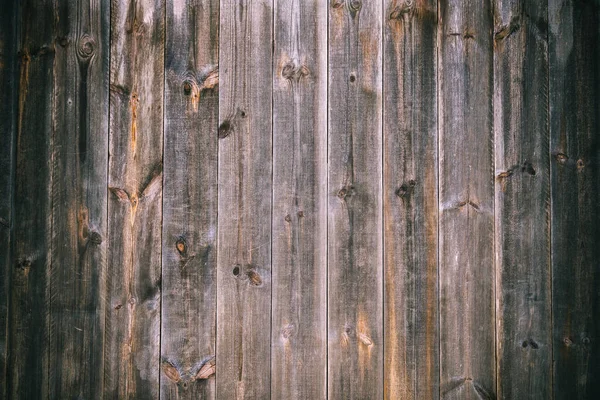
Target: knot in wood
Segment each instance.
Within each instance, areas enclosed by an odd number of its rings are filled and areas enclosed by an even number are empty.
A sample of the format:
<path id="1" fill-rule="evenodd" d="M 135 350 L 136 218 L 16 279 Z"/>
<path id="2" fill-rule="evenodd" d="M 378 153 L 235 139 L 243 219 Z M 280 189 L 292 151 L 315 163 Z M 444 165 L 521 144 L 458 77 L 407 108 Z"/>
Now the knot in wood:
<path id="1" fill-rule="evenodd" d="M 79 41 L 79 44 L 77 48 L 77 54 L 79 58 L 83 59 L 87 59 L 93 56 L 96 47 L 95 40 L 90 35 L 84 34 Z"/>
<path id="2" fill-rule="evenodd" d="M 298 65 L 295 61 L 289 60 L 283 67 L 281 73 L 282 77 L 290 81 L 294 81 L 298 82 L 302 78 L 309 74 L 309 69 L 304 65 Z"/>
<path id="3" fill-rule="evenodd" d="M 568 157 L 563 153 L 559 152 L 560 153 L 556 153 L 555 156 L 556 159 L 559 163 L 564 165 L 568 161 Z"/>
<path id="4" fill-rule="evenodd" d="M 351 13 L 355 13 L 359 12 L 362 7 L 362 1 L 360 0 L 351 0 L 349 3 L 348 7 Z"/>
<path id="5" fill-rule="evenodd" d="M 225 138 L 231 134 L 233 130 L 231 122 L 228 120 L 224 120 L 220 125 L 218 129 L 218 138 L 221 139 Z"/>
<path id="6" fill-rule="evenodd" d="M 336 9 L 342 7 L 343 3 L 343 1 L 341 0 L 332 0 L 331 3 L 331 7 Z"/>
<path id="7" fill-rule="evenodd" d="M 295 325 L 291 323 L 284 326 L 281 331 L 281 334 L 284 339 L 288 339 L 294 335 L 295 331 Z"/>
<path id="8" fill-rule="evenodd" d="M 103 241 L 101 236 L 98 232 L 94 231 L 90 233 L 89 242 L 94 245 L 100 245 L 102 242 Z"/>
<path id="9" fill-rule="evenodd" d="M 403 16 L 412 12 L 414 8 L 414 4 L 412 1 L 408 1 L 404 3 L 404 4 L 396 6 L 392 11 L 389 16 L 390 21 L 391 20 L 398 20 L 403 18 Z"/>

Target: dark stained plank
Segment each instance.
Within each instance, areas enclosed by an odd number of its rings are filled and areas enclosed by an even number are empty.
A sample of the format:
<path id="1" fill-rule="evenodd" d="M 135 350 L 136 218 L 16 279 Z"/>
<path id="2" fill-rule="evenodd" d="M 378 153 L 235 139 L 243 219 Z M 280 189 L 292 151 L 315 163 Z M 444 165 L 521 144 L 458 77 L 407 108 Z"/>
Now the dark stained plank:
<path id="1" fill-rule="evenodd" d="M 327 169 L 327 3 L 319 1 L 276 0 L 274 16 L 273 125 L 273 271 L 271 398 L 292 399 L 325 399 L 327 394 L 326 376 L 327 370 L 327 285 L 327 200 L 326 193 Z"/>
<path id="2" fill-rule="evenodd" d="M 217 299 L 217 361 L 216 396 L 224 399 L 269 398 L 270 388 L 271 283 L 272 125 L 272 1 L 222 0 L 220 9 L 219 128 L 219 181 Z"/>
<path id="3" fill-rule="evenodd" d="M 110 3 L 105 0 L 98 2 L 63 1 L 55 3 L 55 26 L 56 32 L 54 74 L 54 102 L 53 106 L 54 150 L 52 157 L 52 252 L 50 286 L 50 343 L 49 362 L 50 398 L 100 398 L 102 394 L 104 325 L 103 278 L 106 269 L 108 126 L 109 27 Z"/>
<path id="4" fill-rule="evenodd" d="M 150 399 L 159 397 L 161 267 L 163 122 L 165 10 L 163 0 L 125 1 L 113 1 L 111 9 L 111 68 L 110 85 L 109 192 L 108 209 L 109 241 L 107 287 L 105 374 L 104 395 L 108 398 L 139 398 Z"/>
<path id="5" fill-rule="evenodd" d="M 166 14 L 164 156 L 162 258 L 161 374 L 161 399 L 204 399 L 215 398 L 214 374 L 207 377 L 215 357 L 216 297 L 217 187 L 218 69 L 219 1 L 177 0 L 167 2 Z"/>
<path id="6" fill-rule="evenodd" d="M 55 59 L 54 11 L 50 2 L 34 0 L 25 0 L 20 3 L 18 20 L 20 28 L 18 47 L 19 65 L 15 195 L 13 257 L 10 264 L 11 274 L 9 321 L 9 357 L 7 371 L 8 398 L 19 399 L 48 398 L 49 304 L 49 282 L 51 251 L 51 223 L 53 123 L 52 119 L 53 95 L 53 66 Z"/>
<path id="7" fill-rule="evenodd" d="M 329 98 L 328 211 L 328 394 L 331 399 L 352 399 L 381 398 L 383 394 L 383 280 L 382 199 L 382 44 L 382 1 L 335 0 L 330 2 L 329 19 Z"/>
<path id="8" fill-rule="evenodd" d="M 384 344 L 385 350 L 384 399 L 430 399 L 439 397 L 438 250 L 437 231 L 438 227 L 437 128 L 437 2 L 433 0 L 417 3 L 392 0 L 386 0 L 384 5 L 383 126 L 383 195 L 385 284 L 384 307 Z"/>
<path id="9" fill-rule="evenodd" d="M 453 0 L 440 3 L 439 28 L 440 45 L 439 50 L 439 160 L 439 208 L 440 342 L 441 396 L 446 399 L 463 399 L 494 398 L 496 390 L 495 347 L 494 234 L 494 199 L 492 105 L 493 73 L 492 66 L 492 13 L 489 2 L 467 2 Z"/>
<path id="10" fill-rule="evenodd" d="M 600 147 L 600 4 L 596 1 L 579 1 L 549 0 L 550 144 L 552 240 L 554 399 L 587 399 L 600 398 L 600 290 Z"/>
<path id="11" fill-rule="evenodd" d="M 548 103 L 547 3 L 531 2 L 519 0 L 494 0 L 494 13 L 494 128 L 495 160 L 495 216 L 497 324 L 496 350 L 497 358 L 497 398 L 502 399 L 548 399 L 552 397 L 551 292 L 550 251 L 550 192 Z"/>
<path id="12" fill-rule="evenodd" d="M 15 156 L 14 150 L 16 141 L 17 91 L 16 82 L 18 82 L 17 67 L 17 2 L 7 2 L 0 16 L 0 351 L 0 398 L 8 398 L 7 392 L 6 370 L 8 359 L 8 312 L 10 289 L 10 285 L 12 234 L 14 226 L 13 214 L 14 210 Z"/>

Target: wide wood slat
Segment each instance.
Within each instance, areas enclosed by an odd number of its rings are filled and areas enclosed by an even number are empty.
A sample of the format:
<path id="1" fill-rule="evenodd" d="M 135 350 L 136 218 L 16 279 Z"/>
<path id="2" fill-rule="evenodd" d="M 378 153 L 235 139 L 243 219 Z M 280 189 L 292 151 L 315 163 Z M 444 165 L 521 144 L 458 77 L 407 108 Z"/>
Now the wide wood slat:
<path id="1" fill-rule="evenodd" d="M 437 165 L 437 7 L 435 0 L 417 3 L 389 0 L 384 4 L 383 105 L 383 182 L 384 253 L 385 271 L 384 322 L 385 354 L 384 395 L 385 399 L 430 399 L 439 397 L 438 259 L 437 226 L 438 219 L 437 196 L 438 192 Z"/>
<path id="2" fill-rule="evenodd" d="M 109 197 L 108 203 L 109 249 L 108 255 L 105 372 L 104 396 L 108 398 L 157 398 L 159 394 L 159 373 L 161 298 L 161 262 L 163 138 L 164 38 L 165 7 L 162 0 L 128 1 L 112 2 L 111 16 L 110 122 L 108 183 Z"/>
<path id="3" fill-rule="evenodd" d="M 214 375 L 204 376 L 214 362 L 216 334 L 216 253 L 217 227 L 217 158 L 218 94 L 219 72 L 218 67 L 219 1 L 180 0 L 167 3 L 165 78 L 165 107 L 162 256 L 161 379 L 161 399 L 209 399 L 215 397 Z"/>

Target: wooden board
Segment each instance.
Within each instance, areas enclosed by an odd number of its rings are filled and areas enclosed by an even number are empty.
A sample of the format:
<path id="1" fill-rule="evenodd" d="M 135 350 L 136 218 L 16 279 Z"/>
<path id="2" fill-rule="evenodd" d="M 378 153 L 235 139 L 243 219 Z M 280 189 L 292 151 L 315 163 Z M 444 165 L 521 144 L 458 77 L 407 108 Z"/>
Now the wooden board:
<path id="1" fill-rule="evenodd" d="M 384 369 L 384 399 L 430 399 L 439 397 L 438 261 L 437 234 L 438 225 L 437 134 L 437 2 L 431 0 L 416 4 L 393 0 L 386 0 L 384 7 L 383 122 L 383 196 L 385 282 L 384 313 L 385 362 Z"/>
<path id="2" fill-rule="evenodd" d="M 217 353 L 218 373 L 216 379 L 216 393 L 218 398 L 268 398 L 270 393 L 271 271 L 272 117 L 272 1 L 222 0 L 220 11 L 219 108 L 219 182 L 217 284 Z"/>
<path id="3" fill-rule="evenodd" d="M 108 1 L 86 2 L 65 1 L 55 4 L 55 40 L 53 127 L 54 151 L 52 155 L 52 253 L 50 283 L 50 345 L 49 362 L 50 398 L 100 398 L 102 394 L 104 339 L 103 279 L 106 268 L 108 127 L 109 25 L 110 5 Z"/>
<path id="4" fill-rule="evenodd" d="M 215 354 L 216 314 L 217 169 L 218 87 L 219 72 L 218 67 L 219 1 L 178 0 L 167 3 L 166 14 L 164 156 L 162 259 L 161 374 L 161 399 L 214 399 L 214 376 L 211 372 Z"/>
<path id="5" fill-rule="evenodd" d="M 547 5 L 541 2 L 525 2 L 518 0 L 497 0 L 493 2 L 494 16 L 494 106 L 495 182 L 495 207 L 497 327 L 496 349 L 497 361 L 497 397 L 501 399 L 547 399 L 552 397 L 551 292 L 550 251 L 550 214 L 548 104 L 548 60 L 546 32 L 547 20 Z"/>
<path id="6" fill-rule="evenodd" d="M 163 2 L 158 0 L 112 2 L 111 19 L 111 73 L 110 80 L 109 195 L 108 207 L 109 243 L 107 282 L 106 350 L 105 355 L 105 398 L 157 398 L 159 394 L 160 317 L 161 287 L 162 176 L 164 57 L 164 30 L 165 12 Z"/>
<path id="7" fill-rule="evenodd" d="M 440 45 L 439 50 L 439 135 L 439 208 L 440 334 L 440 374 L 441 396 L 446 399 L 494 398 L 496 390 L 495 347 L 494 234 L 494 198 L 492 108 L 493 75 L 492 66 L 492 13 L 489 3 L 476 2 L 470 3 L 455 0 L 440 3 L 439 28 Z"/>
<path id="8" fill-rule="evenodd" d="M 6 372 L 8 352 L 8 312 L 10 291 L 11 253 L 12 244 L 11 239 L 14 226 L 13 216 L 14 210 L 15 156 L 17 106 L 18 100 L 16 88 L 18 80 L 17 69 L 17 8 L 15 2 L 8 2 L 0 15 L 0 133 L 0 187 L 0 240 L 0 398 L 8 398 L 7 389 Z"/>
<path id="9" fill-rule="evenodd" d="M 383 287 L 382 192 L 382 86 L 381 78 L 382 60 L 382 1 L 335 0 L 330 3 L 329 27 L 328 158 L 328 261 L 328 398 L 352 399 L 379 398 L 383 397 Z"/>
<path id="10" fill-rule="evenodd" d="M 571 2 L 560 0 L 549 0 L 549 14 L 550 109 L 550 150 L 552 226 L 552 267 L 554 390 L 554 399 L 585 399 L 600 398 L 600 322 L 597 317 L 600 306 L 600 266 L 600 153 L 599 146 L 600 116 L 598 112 L 600 99 L 600 8 L 597 1 L 583 2 Z"/>
<path id="11" fill-rule="evenodd" d="M 19 64 L 17 127 L 13 257 L 11 263 L 9 326 L 9 358 L 7 372 L 8 397 L 16 399 L 48 398 L 49 306 L 49 277 L 51 262 L 52 177 L 53 97 L 53 67 L 55 59 L 54 44 L 55 35 L 52 5 L 45 1 L 27 0 L 20 3 L 19 12 L 18 54 Z"/>
<path id="12" fill-rule="evenodd" d="M 316 0 L 301 2 L 290 0 L 275 0 L 273 80 L 273 279 L 272 327 L 271 397 L 285 399 L 325 399 L 327 394 L 326 376 L 327 370 L 327 304 L 326 300 L 327 258 L 327 53 L 327 4 Z"/>

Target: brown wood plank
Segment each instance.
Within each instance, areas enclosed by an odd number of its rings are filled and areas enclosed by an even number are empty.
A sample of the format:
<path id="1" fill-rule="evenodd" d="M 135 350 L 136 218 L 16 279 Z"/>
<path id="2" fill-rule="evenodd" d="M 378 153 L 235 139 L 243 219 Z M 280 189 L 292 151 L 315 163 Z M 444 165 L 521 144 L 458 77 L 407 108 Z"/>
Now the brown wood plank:
<path id="1" fill-rule="evenodd" d="M 165 106 L 162 262 L 161 372 L 161 399 L 207 399 L 215 397 L 214 374 L 209 375 L 215 354 L 216 306 L 217 175 L 218 82 L 219 20 L 219 0 L 204 1 L 196 0 L 177 0 L 167 3 L 166 15 Z"/>
<path id="2" fill-rule="evenodd" d="M 49 362 L 50 398 L 100 398 L 102 394 L 104 306 L 102 299 L 104 287 L 103 277 L 106 269 L 108 126 L 109 25 L 110 5 L 107 0 L 99 2 L 85 2 L 67 1 L 55 3 L 55 21 L 56 37 L 54 71 L 54 97 L 53 112 L 54 146 L 52 172 L 52 252 L 50 286 L 50 345 Z"/>
<path id="3" fill-rule="evenodd" d="M 327 3 L 314 0 L 302 2 L 292 0 L 276 0 L 275 4 L 274 37 L 273 105 L 273 275 L 271 390 L 271 398 L 292 399 L 325 399 L 327 394 L 326 375 L 327 369 L 327 301 L 327 200 L 326 193 L 327 169 Z"/>
<path id="4" fill-rule="evenodd" d="M 122 1 L 113 1 L 111 12 L 111 72 L 110 81 L 109 196 L 108 206 L 109 244 L 107 282 L 106 348 L 105 355 L 105 398 L 157 398 L 159 394 L 161 271 L 163 114 L 165 12 L 163 0 Z"/>
<path id="5" fill-rule="evenodd" d="M 0 208 L 0 398 L 8 398 L 7 389 L 6 370 L 8 359 L 8 311 L 10 291 L 10 285 L 12 236 L 14 225 L 14 210 L 15 156 L 17 104 L 18 103 L 16 82 L 18 82 L 17 67 L 17 2 L 7 2 L 0 16 L 0 156 Z"/>
<path id="6" fill-rule="evenodd" d="M 388 0 L 384 4 L 383 126 L 384 154 L 383 167 L 385 270 L 384 325 L 385 352 L 384 399 L 430 399 L 439 397 L 438 243 L 437 236 L 438 223 L 437 132 L 437 1 L 431 0 L 418 3 Z"/>
<path id="7" fill-rule="evenodd" d="M 383 321 L 382 156 L 382 84 L 381 79 L 382 1 L 335 0 L 330 2 L 329 21 L 329 101 L 328 207 L 329 211 L 328 226 L 328 394 L 331 399 L 381 398 L 383 394 Z"/>
<path id="8" fill-rule="evenodd" d="M 9 356 L 7 372 L 8 397 L 16 399 L 48 398 L 48 352 L 49 282 L 51 251 L 52 148 L 53 126 L 52 116 L 53 98 L 53 67 L 55 56 L 54 9 L 47 1 L 27 0 L 20 3 L 18 19 L 20 26 L 18 50 L 19 64 L 15 199 L 14 218 L 14 251 L 11 263 L 11 277 L 9 321 Z"/>
<path id="9" fill-rule="evenodd" d="M 494 119 L 495 173 L 496 177 L 495 196 L 497 331 L 496 347 L 497 361 L 497 397 L 501 399 L 550 399 L 552 391 L 550 232 L 548 98 L 547 7 L 545 2 L 530 2 L 518 0 L 495 0 L 493 4 L 494 14 Z"/>
<path id="10" fill-rule="evenodd" d="M 440 43 L 439 50 L 439 135 L 439 203 L 440 339 L 441 397 L 449 399 L 495 398 L 496 389 L 495 347 L 494 234 L 494 199 L 492 105 L 493 73 L 492 66 L 492 11 L 488 2 L 466 2 L 454 0 L 440 3 L 439 28 Z"/>
<path id="11" fill-rule="evenodd" d="M 222 0 L 220 9 L 219 114 L 219 182 L 217 298 L 217 363 L 216 392 L 218 398 L 228 399 L 241 398 L 268 398 L 270 390 L 271 270 L 272 118 L 272 1 Z"/>
<path id="12" fill-rule="evenodd" d="M 585 399 L 600 398 L 600 323 L 598 319 L 600 306 L 600 182 L 600 4 L 596 1 L 579 1 L 549 0 L 550 122 L 550 145 L 552 238 L 554 399 Z"/>

